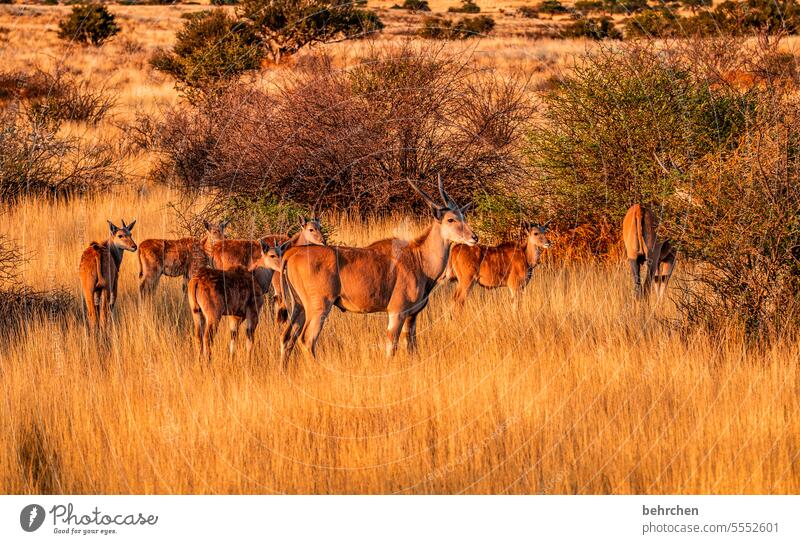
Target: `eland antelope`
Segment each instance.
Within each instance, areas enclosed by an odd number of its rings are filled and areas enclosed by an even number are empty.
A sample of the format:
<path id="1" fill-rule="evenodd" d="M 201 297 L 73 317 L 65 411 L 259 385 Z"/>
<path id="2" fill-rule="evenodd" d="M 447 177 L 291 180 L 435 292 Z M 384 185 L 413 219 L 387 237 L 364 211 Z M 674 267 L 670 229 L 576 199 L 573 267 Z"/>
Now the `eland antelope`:
<path id="1" fill-rule="evenodd" d="M 223 270 L 234 268 L 249 268 L 253 262 L 261 257 L 262 251 L 260 242 L 264 242 L 270 245 L 288 243 L 287 247 L 311 245 L 324 245 L 326 242 L 319 219 L 300 216 L 299 221 L 300 230 L 290 238 L 284 234 L 268 235 L 258 240 L 227 240 L 214 244 L 211 253 L 211 259 L 214 267 Z M 274 313 L 279 324 L 285 322 L 288 314 L 283 301 L 280 285 L 280 271 L 263 268 L 256 272 L 256 276 L 263 290 L 267 292 L 271 283 L 273 290 Z"/>
<path id="2" fill-rule="evenodd" d="M 308 246 L 291 248 L 284 257 L 282 287 L 291 318 L 283 333 L 281 355 L 284 368 L 299 337 L 303 347 L 314 357 L 318 338 L 333 306 L 345 311 L 360 313 L 388 312 L 388 320 L 386 352 L 389 357 L 396 352 L 401 331 L 407 334 L 407 344 L 410 354 L 416 351 L 416 321 L 419 314 L 427 305 L 430 293 L 445 270 L 452 242 L 476 245 L 477 239 L 462 215 L 470 205 L 461 207 L 445 192 L 439 176 L 438 187 L 443 203 L 437 202 L 413 183 L 409 183 L 431 208 L 433 218 L 429 227 L 413 241 L 391 238 L 375 242 L 364 248 L 333 246 Z"/>
<path id="3" fill-rule="evenodd" d="M 626 255 L 632 273 L 634 292 L 636 296 L 646 296 L 649 292 L 653 282 L 657 284 L 657 294 L 659 299 L 663 296 L 675 267 L 676 257 L 676 250 L 668 240 L 659 240 L 657 236 L 658 223 L 652 211 L 639 204 L 635 204 L 628 209 L 623 221 L 622 235 L 626 251 Z M 645 273 L 644 282 L 641 278 L 641 267 L 644 263 Z"/>
<path id="4" fill-rule="evenodd" d="M 514 296 L 524 289 L 530 280 L 534 268 L 538 265 L 542 250 L 551 246 L 546 234 L 549 221 L 543 225 L 524 222 L 522 227 L 526 235 L 524 242 L 507 242 L 493 247 L 457 244 L 452 248 L 445 278 L 458 281 L 454 297 L 456 303 L 462 306 L 475 284 L 485 288 L 494 288 L 507 287 L 510 291 L 512 298 L 519 299 Z"/>
<path id="5" fill-rule="evenodd" d="M 124 251 L 137 251 L 137 245 L 133 239 L 131 234 L 136 221 L 126 224 L 123 219 L 121 228 L 108 221 L 111 236 L 103 242 L 92 242 L 82 254 L 79 266 L 79 271 L 89 324 L 92 329 L 96 328 L 99 320 L 100 325 L 104 327 L 116 301 L 119 270 L 122 262 Z"/>
<path id="6" fill-rule="evenodd" d="M 182 287 L 185 293 L 189 280 L 199 268 L 208 266 L 210 262 L 210 254 L 214 243 L 224 239 L 224 231 L 230 221 L 226 220 L 215 225 L 203 220 L 206 235 L 202 239 L 184 238 L 175 240 L 165 239 L 149 239 L 142 241 L 139 245 L 139 263 L 140 295 L 143 297 L 154 292 L 162 275 L 169 277 L 182 277 L 183 281 Z"/>
<path id="7" fill-rule="evenodd" d="M 193 314 L 195 339 L 199 358 L 205 357 L 210 361 L 210 351 L 216 331 L 223 316 L 230 316 L 229 322 L 231 335 L 228 357 L 233 358 L 238 331 L 242 321 L 246 321 L 247 352 L 249 357 L 252 350 L 254 335 L 259 319 L 259 314 L 264 302 L 265 291 L 255 277 L 255 272 L 262 267 L 275 271 L 280 269 L 284 250 L 288 247 L 288 241 L 281 245 L 276 243 L 270 244 L 260 241 L 261 255 L 246 268 L 240 267 L 223 270 L 219 270 L 206 267 L 200 268 L 189 282 L 188 289 L 189 304 Z"/>

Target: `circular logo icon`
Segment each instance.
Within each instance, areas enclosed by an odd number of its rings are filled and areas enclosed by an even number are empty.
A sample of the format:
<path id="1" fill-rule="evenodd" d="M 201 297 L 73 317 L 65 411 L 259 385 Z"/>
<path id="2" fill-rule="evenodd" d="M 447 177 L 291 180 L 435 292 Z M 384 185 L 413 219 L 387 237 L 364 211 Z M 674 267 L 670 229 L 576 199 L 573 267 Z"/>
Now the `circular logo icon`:
<path id="1" fill-rule="evenodd" d="M 33 532 L 40 528 L 45 519 L 45 510 L 41 505 L 35 504 L 31 504 L 22 509 L 20 516 L 20 524 L 23 530 L 27 532 Z"/>

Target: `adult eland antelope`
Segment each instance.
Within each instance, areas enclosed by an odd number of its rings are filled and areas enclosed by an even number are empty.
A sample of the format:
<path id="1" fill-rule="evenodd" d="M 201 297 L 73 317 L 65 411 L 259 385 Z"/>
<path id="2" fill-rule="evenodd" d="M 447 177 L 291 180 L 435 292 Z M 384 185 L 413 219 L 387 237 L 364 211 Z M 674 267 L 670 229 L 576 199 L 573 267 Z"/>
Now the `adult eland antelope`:
<path id="1" fill-rule="evenodd" d="M 651 210 L 639 204 L 635 204 L 628 209 L 623 221 L 622 235 L 625 246 L 627 259 L 631 268 L 635 296 L 646 296 L 649 292 L 653 282 L 657 283 L 657 294 L 660 299 L 666 291 L 667 285 L 675 268 L 676 256 L 676 250 L 668 240 L 658 240 L 657 231 L 658 224 L 655 216 Z M 644 263 L 645 273 L 644 282 L 641 278 L 641 267 Z"/>
<path id="2" fill-rule="evenodd" d="M 538 265 L 542 250 L 551 246 L 546 234 L 549 221 L 542 225 L 526 222 L 521 226 L 526 235 L 524 241 L 508 242 L 492 247 L 474 245 L 470 246 L 461 244 L 454 245 L 451 251 L 446 275 L 448 279 L 458 281 L 454 297 L 457 304 L 462 306 L 475 284 L 485 288 L 494 288 L 507 287 L 510 291 L 512 298 L 524 289 L 530 280 L 533 270 Z"/>
<path id="3" fill-rule="evenodd" d="M 233 358 L 238 331 L 242 321 L 246 321 L 247 352 L 249 357 L 252 350 L 254 335 L 259 319 L 259 314 L 264 302 L 264 290 L 255 277 L 255 273 L 260 267 L 278 271 L 281 267 L 283 251 L 288 247 L 288 241 L 282 245 L 260 241 L 261 256 L 246 268 L 239 267 L 226 270 L 219 270 L 206 267 L 199 269 L 189 282 L 188 291 L 190 307 L 193 313 L 195 339 L 199 358 L 205 357 L 210 360 L 210 351 L 216 331 L 223 316 L 228 316 L 231 334 L 229 356 Z"/>
<path id="4" fill-rule="evenodd" d="M 167 239 L 149 239 L 142 241 L 139 245 L 139 263 L 140 293 L 142 297 L 152 294 L 157 287 L 162 275 L 169 277 L 183 277 L 183 288 L 185 292 L 189 280 L 199 268 L 208 266 L 210 262 L 210 256 L 214 243 L 224 239 L 224 231 L 230 220 L 226 220 L 216 224 L 212 224 L 207 221 L 202 221 L 207 234 L 202 239 L 184 238 L 175 240 Z"/>
<path id="5" fill-rule="evenodd" d="M 429 228 L 415 239 L 409 241 L 393 238 L 378 241 L 364 248 L 333 246 L 308 246 L 291 248 L 284 257 L 282 284 L 290 314 L 290 321 L 284 331 L 281 348 L 282 360 L 285 367 L 298 337 L 307 351 L 314 357 L 318 338 L 333 305 L 344 311 L 363 313 L 388 312 L 388 322 L 386 352 L 389 357 L 396 352 L 401 330 L 407 334 L 407 344 L 410 354 L 416 350 L 416 319 L 427 304 L 430 293 L 445 269 L 449 256 L 451 243 L 477 244 L 477 238 L 462 216 L 469 205 L 461 207 L 445 192 L 440 176 L 438 186 L 443 204 L 438 203 L 413 183 L 408 182 L 431 207 L 433 219 Z"/>
<path id="6" fill-rule="evenodd" d="M 97 327 L 98 319 L 101 326 L 105 327 L 109 315 L 113 309 L 116 301 L 119 270 L 122 262 L 124 251 L 137 251 L 137 245 L 133 239 L 131 234 L 136 221 L 126 224 L 123 219 L 121 228 L 108 221 L 111 236 L 103 242 L 92 242 L 82 254 L 79 266 L 79 271 L 89 324 L 93 330 Z"/>

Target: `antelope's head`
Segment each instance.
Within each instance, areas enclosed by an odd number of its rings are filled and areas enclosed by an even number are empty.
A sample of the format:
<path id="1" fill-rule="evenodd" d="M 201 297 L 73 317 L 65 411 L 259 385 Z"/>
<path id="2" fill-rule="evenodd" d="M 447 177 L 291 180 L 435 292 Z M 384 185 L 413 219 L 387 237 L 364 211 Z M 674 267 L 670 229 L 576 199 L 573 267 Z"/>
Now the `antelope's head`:
<path id="1" fill-rule="evenodd" d="M 262 255 L 258 260 L 254 262 L 251 268 L 251 271 L 258 267 L 268 268 L 274 271 L 280 271 L 282 266 L 282 260 L 284 252 L 288 249 L 292 242 L 287 241 L 282 244 L 277 244 L 272 245 L 262 240 L 261 242 Z"/>
<path id="2" fill-rule="evenodd" d="M 438 179 L 438 188 L 443 204 L 439 203 L 412 182 L 408 182 L 415 190 L 429 205 L 435 219 L 440 225 L 441 236 L 447 241 L 471 246 L 477 244 L 479 238 L 471 229 L 464 218 L 464 214 L 470 208 L 471 202 L 461 207 L 444 191 L 442 180 L 439 174 Z"/>
<path id="3" fill-rule="evenodd" d="M 203 221 L 203 225 L 207 233 L 207 238 L 211 243 L 216 242 L 224 240 L 224 232 L 226 228 L 230 223 L 230 219 L 226 219 L 216 224 L 212 224 L 205 220 Z"/>
<path id="4" fill-rule="evenodd" d="M 124 220 L 122 220 L 122 228 L 118 227 L 109 220 L 107 220 L 110 230 L 112 243 L 118 248 L 132 252 L 137 250 L 137 245 L 132 237 L 131 231 L 133 230 L 136 220 L 129 224 L 126 224 Z"/>
<path id="5" fill-rule="evenodd" d="M 299 221 L 303 237 L 308 245 L 326 245 L 326 241 L 321 226 L 321 221 L 317 218 L 308 218 L 301 215 Z"/>
<path id="6" fill-rule="evenodd" d="M 526 240 L 529 247 L 539 247 L 545 249 L 549 248 L 552 245 L 546 235 L 550 221 L 548 221 L 542 225 L 535 223 L 527 222 L 523 222 L 522 228 L 526 234 Z"/>

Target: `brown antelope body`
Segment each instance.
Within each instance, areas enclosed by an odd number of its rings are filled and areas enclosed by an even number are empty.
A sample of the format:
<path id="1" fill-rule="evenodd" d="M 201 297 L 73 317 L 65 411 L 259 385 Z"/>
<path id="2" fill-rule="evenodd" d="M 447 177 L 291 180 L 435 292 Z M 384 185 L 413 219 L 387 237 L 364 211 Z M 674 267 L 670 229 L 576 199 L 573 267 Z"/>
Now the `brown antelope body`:
<path id="1" fill-rule="evenodd" d="M 261 241 L 269 245 L 289 243 L 287 247 L 311 245 L 325 245 L 325 240 L 319 219 L 302 216 L 299 221 L 301 230 L 290 238 L 285 235 L 269 235 L 257 240 L 226 240 L 214 244 L 211 253 L 211 258 L 214 266 L 219 269 L 224 270 L 235 268 L 251 268 L 251 264 L 262 257 Z M 273 288 L 274 302 L 277 311 L 276 315 L 278 323 L 284 323 L 287 318 L 287 311 L 281 295 L 280 280 L 280 271 L 274 271 L 270 269 L 262 268 L 256 271 L 257 278 L 262 288 L 266 292 L 271 284 Z"/>
<path id="2" fill-rule="evenodd" d="M 255 272 L 261 268 L 276 270 L 280 269 L 283 250 L 287 247 L 275 244 L 271 245 L 261 241 L 262 250 L 261 257 L 254 261 L 249 268 L 236 268 L 221 270 L 204 267 L 199 269 L 189 282 L 188 291 L 190 307 L 193 313 L 195 339 L 199 357 L 210 358 L 210 351 L 216 331 L 223 316 L 228 316 L 231 334 L 229 354 L 233 358 L 239 328 L 243 320 L 246 322 L 247 351 L 251 355 L 254 335 L 259 319 L 259 314 L 264 302 L 264 290 L 255 277 Z"/>
<path id="3" fill-rule="evenodd" d="M 628 209 L 623 221 L 622 235 L 625 246 L 627 259 L 631 268 L 634 290 L 636 296 L 645 296 L 649 293 L 653 282 L 657 284 L 657 292 L 659 299 L 666 291 L 667 285 L 674 270 L 676 259 L 676 252 L 668 240 L 659 240 L 657 236 L 658 223 L 652 211 L 639 204 L 635 204 Z M 645 265 L 645 275 L 643 282 L 641 278 L 641 265 Z"/>
<path id="4" fill-rule="evenodd" d="M 440 205 L 420 189 L 412 185 L 431 207 L 434 217 L 430 227 L 415 239 L 408 241 L 395 238 L 378 241 L 365 248 L 333 246 L 308 246 L 291 248 L 284 257 L 282 290 L 289 303 L 290 319 L 282 338 L 282 359 L 285 366 L 298 337 L 309 353 L 315 357 L 317 341 L 327 317 L 334 305 L 343 311 L 362 313 L 387 312 L 389 316 L 386 351 L 389 357 L 396 352 L 401 330 L 407 334 L 408 349 L 411 354 L 416 350 L 416 318 L 427 304 L 430 292 L 437 283 L 446 266 L 452 242 L 474 245 L 478 240 L 462 217 L 468 206 L 461 208 L 445 192 L 439 178 L 439 190 L 445 205 Z"/>
<path id="5" fill-rule="evenodd" d="M 463 304 L 475 284 L 485 288 L 493 288 L 508 287 L 512 297 L 524 289 L 530 280 L 533 270 L 538 264 L 542 250 L 551 246 L 546 234 L 548 223 L 542 225 L 526 223 L 522 226 L 526 233 L 525 242 L 507 242 L 494 247 L 480 246 L 471 246 L 459 244 L 453 246 L 448 264 L 447 277 L 458 282 L 454 297 L 459 306 Z"/>
<path id="6" fill-rule="evenodd" d="M 207 235 L 200 240 L 193 238 L 184 238 L 175 240 L 165 239 L 149 239 L 142 241 L 139 245 L 139 262 L 140 296 L 151 295 L 157 287 L 162 275 L 169 277 L 183 277 L 183 288 L 185 292 L 189 280 L 199 268 L 209 265 L 213 244 L 224 239 L 224 231 L 229 221 L 224 221 L 216 225 L 203 221 Z"/>
<path id="7" fill-rule="evenodd" d="M 124 251 L 136 251 L 137 246 L 131 235 L 136 220 L 127 226 L 123 219 L 121 228 L 108 221 L 111 235 L 108 240 L 101 242 L 92 242 L 82 254 L 79 267 L 79 271 L 89 324 L 92 329 L 96 328 L 99 322 L 101 326 L 105 326 L 116 301 L 119 271 L 122 261 Z"/>

